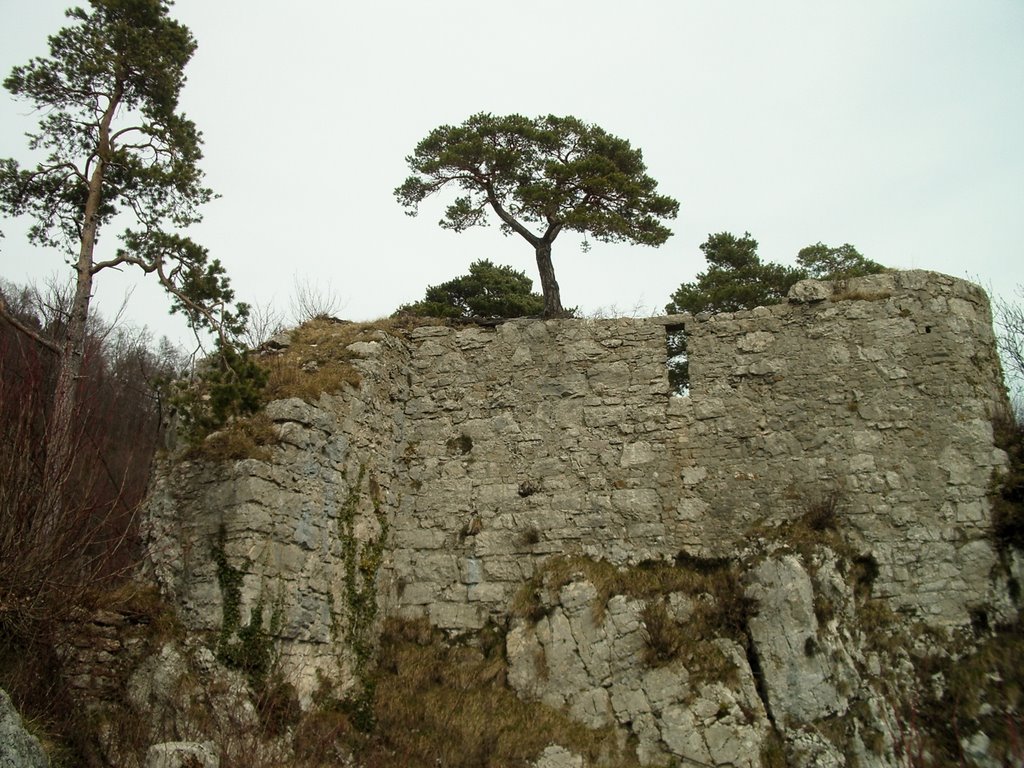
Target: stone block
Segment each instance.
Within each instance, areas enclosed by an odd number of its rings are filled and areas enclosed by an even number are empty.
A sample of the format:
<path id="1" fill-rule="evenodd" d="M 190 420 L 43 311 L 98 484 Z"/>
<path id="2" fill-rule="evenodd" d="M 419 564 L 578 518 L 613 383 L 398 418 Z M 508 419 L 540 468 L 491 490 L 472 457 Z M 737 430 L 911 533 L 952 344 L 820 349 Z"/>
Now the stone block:
<path id="1" fill-rule="evenodd" d="M 473 605 L 463 602 L 456 603 L 448 602 L 430 604 L 428 608 L 428 615 L 435 626 L 445 629 L 466 631 L 479 629 L 484 626 L 486 619 L 486 611 L 478 605 Z"/>
<path id="2" fill-rule="evenodd" d="M 410 556 L 412 571 L 417 580 L 430 581 L 441 584 L 459 581 L 459 556 L 447 550 L 438 551 L 416 552 Z"/>
<path id="3" fill-rule="evenodd" d="M 642 674 L 642 687 L 653 712 L 662 713 L 674 703 L 685 700 L 689 689 L 688 685 L 689 675 L 686 669 L 676 665 L 651 668 Z"/>
<path id="4" fill-rule="evenodd" d="M 637 489 L 631 489 L 613 490 L 611 496 L 612 505 L 613 509 L 620 513 L 625 513 L 627 519 L 658 519 L 660 507 L 660 500 L 656 491 L 649 488 L 641 488 Z"/>
<path id="5" fill-rule="evenodd" d="M 627 412 L 625 406 L 595 406 L 586 408 L 583 413 L 583 419 L 586 426 L 590 428 L 613 427 L 618 427 L 627 421 L 626 416 Z"/>
<path id="6" fill-rule="evenodd" d="M 480 559 L 473 557 L 466 557 L 461 559 L 460 566 L 460 575 L 462 583 L 469 585 L 477 584 L 483 580 L 483 571 Z"/>
<path id="7" fill-rule="evenodd" d="M 512 483 L 492 483 L 475 487 L 473 491 L 473 501 L 478 508 L 491 509 L 499 509 L 503 506 L 519 498 L 518 489 L 518 484 Z"/>
<path id="8" fill-rule="evenodd" d="M 609 688 L 610 701 L 617 719 L 621 722 L 630 722 L 636 719 L 641 715 L 650 713 L 650 705 L 643 691 L 638 685 L 615 682 Z"/>
<path id="9" fill-rule="evenodd" d="M 577 614 L 590 608 L 598 597 L 598 593 L 594 585 L 588 581 L 573 581 L 563 587 L 559 593 L 559 601 L 565 611 L 569 614 Z"/>
<path id="10" fill-rule="evenodd" d="M 394 531 L 392 541 L 394 547 L 413 550 L 434 550 L 444 548 L 447 538 L 444 531 L 426 528 L 405 528 Z"/>
<path id="11" fill-rule="evenodd" d="M 468 600 L 471 602 L 483 602 L 501 606 L 506 600 L 507 588 L 505 584 L 491 582 L 489 583 L 476 583 L 469 586 L 468 593 Z"/>
<path id="12" fill-rule="evenodd" d="M 620 467 L 631 467 L 650 463 L 656 459 L 656 455 L 655 450 L 649 442 L 643 441 L 638 441 L 633 443 L 629 443 L 623 446 L 621 456 L 619 463 Z"/>
<path id="13" fill-rule="evenodd" d="M 578 755 L 559 745 L 551 745 L 546 747 L 537 761 L 533 764 L 534 768 L 584 768 L 585 763 L 582 756 Z"/>
<path id="14" fill-rule="evenodd" d="M 709 512 L 710 505 L 701 498 L 693 497 L 683 497 L 677 503 L 675 516 L 678 521 L 698 523 L 702 521 Z"/>
<path id="15" fill-rule="evenodd" d="M 612 708 L 608 691 L 602 687 L 595 687 L 575 695 L 570 702 L 569 713 L 573 719 L 592 729 L 598 729 L 611 725 L 614 720 Z"/>
<path id="16" fill-rule="evenodd" d="M 525 581 L 533 575 L 533 559 L 511 555 L 498 555 L 484 559 L 484 573 L 487 580 L 517 583 Z"/>
<path id="17" fill-rule="evenodd" d="M 472 537 L 472 551 L 476 556 L 483 557 L 509 554 L 516 549 L 512 532 L 505 530 L 490 530 L 484 529 Z"/>
<path id="18" fill-rule="evenodd" d="M 703 466 L 684 467 L 681 473 L 681 480 L 684 486 L 696 486 L 708 477 L 708 469 Z"/>
<path id="19" fill-rule="evenodd" d="M 404 606 L 413 605 L 425 605 L 435 601 L 439 593 L 439 589 L 437 584 L 430 582 L 414 582 L 405 586 L 400 595 L 400 604 Z"/>

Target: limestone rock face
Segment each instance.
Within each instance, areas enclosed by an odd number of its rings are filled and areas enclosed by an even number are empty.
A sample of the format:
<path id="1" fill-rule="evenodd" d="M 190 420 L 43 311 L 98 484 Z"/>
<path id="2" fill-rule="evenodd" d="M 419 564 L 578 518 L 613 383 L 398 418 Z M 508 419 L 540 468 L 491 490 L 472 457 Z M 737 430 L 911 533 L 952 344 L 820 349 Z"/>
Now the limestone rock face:
<path id="1" fill-rule="evenodd" d="M 716 595 L 699 592 L 603 597 L 582 571 L 557 590 L 540 589 L 529 617 L 516 619 L 507 636 L 508 682 L 522 698 L 567 711 L 574 719 L 592 728 L 615 727 L 628 736 L 642 765 L 695 764 L 752 767 L 775 764 L 768 756 L 774 749 L 793 765 L 815 765 L 891 767 L 901 765 L 907 735 L 894 707 L 902 706 L 899 692 L 914 689 L 913 672 L 900 667 L 907 662 L 902 651 L 878 651 L 861 628 L 859 612 L 869 610 L 871 601 L 854 593 L 850 564 L 821 542 L 796 555 L 784 539 L 760 539 L 727 568 L 742 584 L 742 601 L 725 590 Z M 650 607 L 662 605 L 676 639 L 668 654 L 658 654 L 660 631 Z M 744 604 L 751 613 L 741 628 L 729 625 Z M 626 570 L 642 575 L 643 568 Z"/>
<path id="2" fill-rule="evenodd" d="M 844 676 L 836 667 L 837 660 L 821 652 L 818 623 L 814 611 L 814 592 L 810 578 L 794 555 L 785 555 L 777 559 L 767 559 L 748 573 L 747 595 L 758 604 L 758 612 L 749 621 L 750 635 L 758 656 L 773 714 L 778 719 L 795 725 L 845 713 L 849 702 L 839 691 L 839 682 L 843 677 L 854 678 L 854 671 Z"/>
<path id="3" fill-rule="evenodd" d="M 359 684 L 382 617 L 424 618 L 455 636 L 506 627 L 510 682 L 523 698 L 562 708 L 588 727 L 614 727 L 635 740 L 640 762 L 761 766 L 778 749 L 794 764 L 894 765 L 899 738 L 892 702 L 914 683 L 914 656 L 892 650 L 864 628 L 886 622 L 948 637 L 967 632 L 981 605 L 994 622 L 1011 621 L 1019 608 L 1012 583 L 1024 569 L 1013 555 L 998 552 L 991 538 L 990 483 L 1007 459 L 993 444 L 992 417 L 1005 403 L 986 296 L 977 286 L 941 275 L 917 271 L 875 275 L 834 284 L 800 282 L 786 304 L 712 316 L 605 320 L 514 320 L 489 328 L 429 326 L 361 342 L 351 349 L 363 383 L 307 401 L 285 398 L 265 408 L 281 439 L 270 459 L 211 464 L 170 460 L 158 471 L 144 521 L 149 572 L 175 604 L 189 632 L 208 638 L 219 655 L 244 650 L 242 629 L 255 626 L 273 641 L 280 671 L 308 708 L 322 685 L 343 694 Z M 593 580 L 574 577 L 543 599 L 539 615 L 510 619 L 517 595 L 560 555 L 587 558 L 621 569 L 675 562 L 729 563 L 751 607 L 743 628 L 700 639 L 699 652 L 649 661 L 653 604 L 683 629 L 707 611 L 702 597 L 680 591 L 657 595 L 604 594 Z M 807 547 L 778 533 L 810 513 L 822 498 L 836 498 L 830 537 Z M 684 333 L 691 379 L 687 397 L 669 391 L 666 337 Z"/>
<path id="4" fill-rule="evenodd" d="M 275 636 L 275 657 L 280 673 L 294 684 L 306 705 L 323 680 L 333 681 L 340 691 L 350 686 L 375 630 L 374 617 L 361 614 L 354 605 L 376 605 L 376 577 L 391 513 L 401 493 L 394 483 L 397 470 L 393 398 L 404 381 L 408 350 L 395 339 L 383 338 L 360 351 L 361 386 L 322 396 L 315 405 L 296 398 L 274 401 L 264 411 L 277 428 L 281 440 L 271 463 L 251 459 L 213 467 L 191 462 L 170 462 L 156 473 L 146 524 L 148 566 L 154 578 L 179 607 L 188 630 L 221 638 L 220 644 L 245 651 L 242 630 L 254 623 L 262 631 Z M 372 568 L 349 568 L 353 558 Z"/>
<path id="5" fill-rule="evenodd" d="M 49 763 L 39 741 L 25 729 L 21 717 L 14 707 L 6 691 L 0 689 L 0 768 L 46 768 Z"/>
<path id="6" fill-rule="evenodd" d="M 742 649 L 726 638 L 717 639 L 690 660 L 675 660 L 662 666 L 652 666 L 645 661 L 645 629 L 642 615 L 645 601 L 616 594 L 602 607 L 595 586 L 585 579 L 569 583 L 542 606 L 546 615 L 535 622 L 519 621 L 508 634 L 509 683 L 523 696 L 567 711 L 577 720 L 595 729 L 612 725 L 625 729 L 635 739 L 637 755 L 643 765 L 658 765 L 672 759 L 716 765 L 757 766 L 762 743 L 771 729 Z M 708 672 L 710 667 L 729 670 L 729 682 L 714 679 Z"/>
<path id="7" fill-rule="evenodd" d="M 759 669 L 765 706 L 792 762 L 803 765 L 849 765 L 882 766 L 901 765 L 900 743 L 907 738 L 894 707 L 900 705 L 898 696 L 890 696 L 891 692 L 913 690 L 914 681 L 897 670 L 906 659 L 900 652 L 886 653 L 884 662 L 862 627 L 866 624 L 859 614 L 871 608 L 869 599 L 855 596 L 855 584 L 849 581 L 854 565 L 837 556 L 828 546 L 820 546 L 799 556 L 786 548 L 772 550 L 775 542 L 744 570 L 745 595 L 755 607 L 747 625 L 750 644 L 748 657 Z M 831 723 L 840 737 L 825 735 L 824 723 Z M 870 734 L 871 748 L 864 743 Z"/>
<path id="8" fill-rule="evenodd" d="M 183 740 L 200 743 L 216 737 L 219 732 L 241 733 L 259 727 L 257 714 L 248 695 L 244 676 L 226 669 L 217 663 L 209 649 L 197 644 L 185 650 L 172 643 L 167 643 L 140 664 L 129 678 L 126 685 L 126 702 L 135 712 L 145 713 L 150 741 L 160 743 L 176 743 Z"/>
<path id="9" fill-rule="evenodd" d="M 842 295 L 858 298 L 779 305 L 706 318 L 594 321 L 512 321 L 492 329 L 429 327 L 411 332 L 407 399 L 396 417 L 398 450 L 408 461 L 382 581 L 400 612 L 423 614 L 452 631 L 480 628 L 489 616 L 499 615 L 522 581 L 551 553 L 578 552 L 621 564 L 676 556 L 732 557 L 751 527 L 787 518 L 816 497 L 841 489 L 846 529 L 878 564 L 877 588 L 903 610 L 938 625 L 965 625 L 977 596 L 990 593 L 990 573 L 997 562 L 987 530 L 989 480 L 1005 458 L 992 444 L 991 417 L 1002 397 L 986 298 L 975 286 L 939 275 L 908 271 L 844 281 Z M 688 397 L 671 396 L 666 378 L 666 333 L 685 328 L 691 379 Z M 832 284 L 817 283 L 823 296 L 832 297 Z"/>

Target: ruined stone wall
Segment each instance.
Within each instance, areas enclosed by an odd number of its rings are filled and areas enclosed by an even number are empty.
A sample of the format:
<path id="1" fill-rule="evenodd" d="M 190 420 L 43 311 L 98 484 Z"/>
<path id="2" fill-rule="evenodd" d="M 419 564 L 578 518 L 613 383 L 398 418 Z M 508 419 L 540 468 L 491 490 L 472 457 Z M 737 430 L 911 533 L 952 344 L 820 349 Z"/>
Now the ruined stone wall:
<path id="1" fill-rule="evenodd" d="M 395 517 L 387 574 L 400 609 L 425 611 L 437 625 L 458 629 L 480 626 L 490 612 L 501 611 L 543 558 L 552 553 L 581 553 L 621 563 L 672 557 L 681 551 L 706 558 L 735 556 L 753 529 L 772 525 L 834 495 L 847 537 L 879 566 L 876 590 L 900 606 L 939 623 L 963 623 L 971 604 L 983 601 L 993 561 L 986 496 L 993 467 L 1004 459 L 992 444 L 991 418 L 1002 390 L 986 296 L 974 285 L 931 273 L 908 272 L 873 276 L 833 285 L 805 283 L 787 304 L 713 317 L 509 322 L 494 330 L 426 328 L 413 332 L 410 397 L 404 409 L 408 478 Z M 692 386 L 687 398 L 670 394 L 666 373 L 666 330 L 686 331 Z"/>
<path id="2" fill-rule="evenodd" d="M 703 503 L 700 539 L 731 548 L 746 525 L 760 517 L 787 513 L 787 501 L 836 490 L 843 526 L 862 539 L 861 547 L 878 561 L 881 573 L 875 589 L 942 622 L 962 620 L 964 605 L 982 594 L 992 561 L 987 496 L 994 466 L 1001 466 L 1005 456 L 993 447 L 991 417 L 1006 404 L 986 296 L 977 286 L 932 273 L 908 272 L 866 277 L 833 286 L 830 299 L 717 317 L 696 326 L 692 341 L 694 394 L 680 414 L 692 443 L 687 458 L 708 467 L 708 477 L 695 487 Z"/>
<path id="3" fill-rule="evenodd" d="M 972 606 L 986 601 L 993 562 L 987 494 L 992 470 L 1004 460 L 992 443 L 991 416 L 1004 399 L 986 297 L 973 285 L 933 273 L 903 272 L 857 279 L 844 284 L 801 283 L 788 303 L 731 315 L 609 320 L 510 321 L 493 328 L 427 327 L 352 345 L 364 384 L 310 404 L 296 399 L 274 402 L 266 409 L 282 438 L 271 459 L 210 466 L 189 462 L 168 463 L 160 472 L 146 515 L 152 571 L 193 631 L 210 633 L 211 643 L 241 642 L 238 632 L 258 614 L 279 641 L 280 666 L 307 702 L 323 676 L 345 683 L 360 664 L 362 642 L 384 614 L 423 615 L 450 631 L 471 630 L 504 613 L 520 587 L 549 555 L 580 553 L 622 564 L 677 556 L 734 557 L 750 537 L 834 495 L 843 534 L 863 557 L 878 564 L 875 592 L 911 614 L 939 625 L 964 624 Z M 690 354 L 691 388 L 686 398 L 670 393 L 666 371 L 666 331 L 682 327 Z M 223 628 L 236 608 L 238 627 Z"/>
<path id="4" fill-rule="evenodd" d="M 407 492 L 396 512 L 387 577 L 391 578 L 399 607 L 423 606 L 434 623 L 447 628 L 481 627 L 489 611 L 503 608 L 544 557 L 553 553 L 585 553 L 619 562 L 636 561 L 678 552 L 679 540 L 668 523 L 675 515 L 672 486 L 680 483 L 673 450 L 665 450 L 668 405 L 665 329 L 655 321 L 536 321 L 507 322 L 494 330 L 426 328 L 413 332 L 410 399 L 405 406 L 405 439 L 409 456 Z"/>

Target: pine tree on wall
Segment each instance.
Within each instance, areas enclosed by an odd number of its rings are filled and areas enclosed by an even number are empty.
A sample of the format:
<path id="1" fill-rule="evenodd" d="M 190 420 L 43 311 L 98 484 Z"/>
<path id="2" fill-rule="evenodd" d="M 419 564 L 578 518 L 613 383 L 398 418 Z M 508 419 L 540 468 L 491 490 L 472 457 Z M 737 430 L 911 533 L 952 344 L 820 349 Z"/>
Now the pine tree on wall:
<path id="1" fill-rule="evenodd" d="M 545 317 L 565 316 L 551 258 L 552 244 L 563 230 L 575 231 L 603 242 L 627 242 L 655 246 L 663 244 L 672 233 L 660 220 L 675 218 L 680 204 L 672 198 L 656 193 L 657 182 L 647 175 L 641 152 L 627 141 L 574 117 L 543 116 L 531 119 L 520 115 L 496 116 L 480 112 L 458 126 L 442 126 L 431 131 L 406 159 L 413 173 L 394 192 L 399 201 L 414 216 L 421 201 L 451 185 L 462 192 L 447 209 L 439 225 L 457 232 L 487 223 L 489 210 L 498 216 L 503 234 L 517 233 L 534 248 L 544 299 Z"/>

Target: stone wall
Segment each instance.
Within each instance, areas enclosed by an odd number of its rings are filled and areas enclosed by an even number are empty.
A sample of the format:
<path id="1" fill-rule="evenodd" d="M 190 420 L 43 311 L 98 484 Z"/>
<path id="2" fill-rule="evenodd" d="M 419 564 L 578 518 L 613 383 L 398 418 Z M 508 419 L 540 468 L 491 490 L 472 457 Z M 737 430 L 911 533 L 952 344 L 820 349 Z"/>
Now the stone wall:
<path id="1" fill-rule="evenodd" d="M 423 328 L 412 333 L 411 384 L 403 416 L 408 459 L 406 491 L 396 508 L 387 574 L 393 583 L 393 602 L 402 610 L 424 610 L 438 626 L 460 629 L 480 626 L 490 613 L 501 612 L 538 563 L 551 553 L 580 553 L 622 564 L 676 556 L 731 557 L 754 529 L 772 525 L 834 495 L 843 525 L 854 546 L 878 563 L 876 590 L 906 609 L 940 623 L 965 623 L 969 606 L 984 599 L 993 561 L 987 497 L 992 470 L 1005 459 L 992 443 L 991 418 L 1003 395 L 986 296 L 974 285 L 932 273 L 907 272 L 861 278 L 842 284 L 803 283 L 787 304 L 713 317 L 509 322 L 492 329 Z M 692 387 L 686 398 L 670 394 L 666 374 L 666 331 L 683 328 L 687 339 Z"/>
<path id="2" fill-rule="evenodd" d="M 382 614 L 427 615 L 436 625 L 455 631 L 478 629 L 491 617 L 505 616 L 518 589 L 551 554 L 583 554 L 624 565 L 687 554 L 714 558 L 735 556 L 751 535 L 800 514 L 826 497 L 837 501 L 843 535 L 864 558 L 878 564 L 874 590 L 907 613 L 937 625 L 964 625 L 972 606 L 987 601 L 995 556 L 989 536 L 988 489 L 992 472 L 1005 458 L 992 444 L 991 417 L 1004 400 L 986 296 L 971 284 L 932 273 L 906 271 L 831 284 L 799 283 L 789 303 L 725 316 L 606 320 L 512 321 L 490 328 L 426 327 L 353 345 L 364 384 L 310 403 L 283 399 L 266 408 L 283 439 L 270 462 L 248 460 L 218 467 L 177 461 L 162 468 L 147 513 L 151 567 L 165 590 L 177 601 L 190 628 L 224 641 L 224 623 L 236 606 L 240 626 L 259 616 L 280 640 L 281 665 L 307 702 L 323 676 L 348 681 L 360 663 L 360 645 Z M 671 394 L 666 373 L 666 332 L 684 330 L 692 375 L 688 397 Z"/>
<path id="3" fill-rule="evenodd" d="M 404 412 L 408 489 L 397 508 L 385 583 L 393 585 L 392 606 L 427 612 L 434 624 L 451 629 L 479 628 L 491 612 L 501 611 L 540 561 L 551 553 L 584 553 L 622 563 L 675 554 L 681 541 L 672 527 L 681 472 L 676 450 L 667 444 L 671 403 L 667 382 L 665 327 L 646 320 L 523 321 L 507 322 L 493 330 L 428 327 L 413 332 L 412 384 Z"/>

